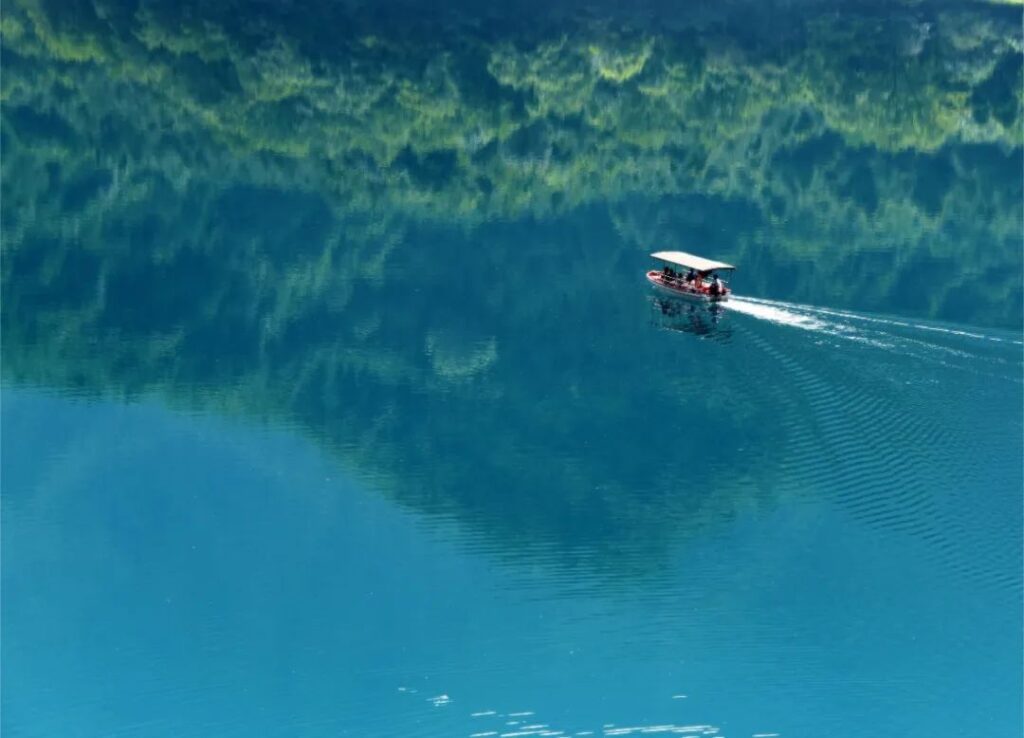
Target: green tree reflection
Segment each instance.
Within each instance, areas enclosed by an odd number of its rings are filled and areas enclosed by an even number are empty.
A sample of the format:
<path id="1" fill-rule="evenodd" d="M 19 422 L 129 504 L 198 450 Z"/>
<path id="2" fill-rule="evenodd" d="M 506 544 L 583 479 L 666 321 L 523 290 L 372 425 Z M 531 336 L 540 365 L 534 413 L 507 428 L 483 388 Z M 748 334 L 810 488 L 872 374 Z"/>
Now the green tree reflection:
<path id="1" fill-rule="evenodd" d="M 838 306 L 876 308 L 995 326 L 1020 326 L 1022 88 L 1019 13 L 1003 8 L 914 6 L 833 14 L 823 5 L 762 17 L 684 15 L 677 25 L 559 13 L 516 21 L 452 12 L 441 18 L 382 15 L 370 5 L 316 2 L 301 15 L 261 4 L 11 0 L 3 16 L 3 365 L 5 380 L 121 397 L 157 395 L 172 403 L 297 424 L 399 498 L 422 509 L 453 512 L 509 541 L 556 541 L 574 556 L 596 551 L 647 560 L 666 544 L 679 516 L 714 518 L 769 499 L 772 436 L 760 372 L 706 355 L 652 353 L 637 332 L 636 297 L 615 289 L 623 261 L 653 246 L 686 248 L 698 239 L 716 254 L 750 266 L 746 292 Z M 707 441 L 680 448 L 677 434 L 622 436 L 621 428 L 685 429 L 685 418 L 700 417 Z M 713 390 L 693 396 L 685 376 L 709 369 Z M 651 384 L 622 386 L 641 360 Z"/>

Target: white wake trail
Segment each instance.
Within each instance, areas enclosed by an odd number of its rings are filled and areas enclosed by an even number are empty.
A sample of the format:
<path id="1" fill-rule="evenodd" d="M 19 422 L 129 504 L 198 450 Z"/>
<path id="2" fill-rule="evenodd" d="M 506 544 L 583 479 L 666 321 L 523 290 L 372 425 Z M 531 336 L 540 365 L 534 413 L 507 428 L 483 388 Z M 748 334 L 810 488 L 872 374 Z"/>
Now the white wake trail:
<path id="1" fill-rule="evenodd" d="M 737 297 L 724 304 L 729 307 L 743 313 L 782 324 L 814 330 L 821 329 L 827 330 L 844 327 L 833 319 L 864 322 L 886 327 L 925 331 L 934 333 L 1016 345 L 1024 345 L 1022 341 L 1007 337 L 1003 337 L 950 327 L 911 322 L 893 318 L 865 315 L 843 310 L 748 297 Z"/>
<path id="2" fill-rule="evenodd" d="M 984 363 L 999 364 L 1005 372 L 1020 366 L 1022 358 L 1020 348 L 1024 343 L 1013 334 L 924 323 L 915 321 L 854 313 L 849 311 L 739 296 L 720 304 L 727 310 L 773 324 L 800 329 L 826 337 L 868 345 L 888 351 L 944 363 L 953 362 L 977 372 Z"/>

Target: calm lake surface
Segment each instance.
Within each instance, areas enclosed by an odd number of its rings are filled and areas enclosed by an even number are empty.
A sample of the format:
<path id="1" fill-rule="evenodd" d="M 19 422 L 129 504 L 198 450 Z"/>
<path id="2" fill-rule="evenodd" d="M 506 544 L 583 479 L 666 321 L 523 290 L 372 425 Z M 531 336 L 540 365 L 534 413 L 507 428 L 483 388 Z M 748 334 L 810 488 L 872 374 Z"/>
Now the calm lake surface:
<path id="1" fill-rule="evenodd" d="M 5 736 L 856 736 L 1020 735 L 1022 727 L 1022 427 L 1024 218 L 1021 8 L 985 3 L 595 3 L 347 2 L 7 1 L 0 24 L 2 74 L 2 730 Z M 737 264 L 731 301 L 713 310 L 654 296 L 643 279 L 652 250 L 680 249 Z"/>

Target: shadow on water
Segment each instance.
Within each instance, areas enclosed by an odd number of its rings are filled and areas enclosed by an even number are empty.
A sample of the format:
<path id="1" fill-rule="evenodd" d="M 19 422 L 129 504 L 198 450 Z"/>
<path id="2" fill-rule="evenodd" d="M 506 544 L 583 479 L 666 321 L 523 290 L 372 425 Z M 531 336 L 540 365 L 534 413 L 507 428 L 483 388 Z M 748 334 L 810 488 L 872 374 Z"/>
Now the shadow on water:
<path id="1" fill-rule="evenodd" d="M 687 333 L 715 340 L 728 341 L 732 333 L 724 308 L 718 305 L 706 304 L 678 298 L 656 296 L 651 298 L 652 318 L 653 324 L 665 330 Z"/>

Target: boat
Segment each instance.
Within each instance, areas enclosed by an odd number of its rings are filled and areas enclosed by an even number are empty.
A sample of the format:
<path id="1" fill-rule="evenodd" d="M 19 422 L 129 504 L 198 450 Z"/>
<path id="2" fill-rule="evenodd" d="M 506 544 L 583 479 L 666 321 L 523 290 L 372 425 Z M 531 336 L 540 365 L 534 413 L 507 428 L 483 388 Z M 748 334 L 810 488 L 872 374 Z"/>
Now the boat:
<path id="1" fill-rule="evenodd" d="M 651 257 L 663 263 L 662 270 L 653 269 L 647 272 L 646 277 L 653 286 L 666 293 L 679 297 L 707 302 L 723 302 L 733 293 L 717 273 L 735 271 L 735 266 L 679 251 L 652 252 Z M 686 269 L 686 273 L 675 271 L 676 266 Z"/>

